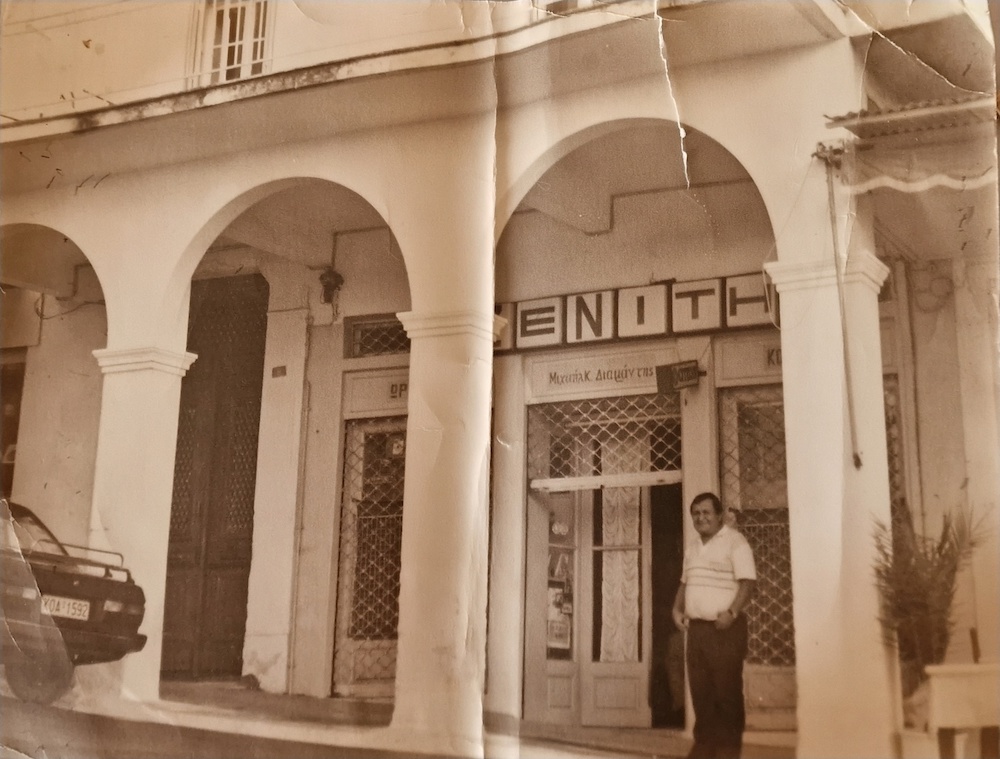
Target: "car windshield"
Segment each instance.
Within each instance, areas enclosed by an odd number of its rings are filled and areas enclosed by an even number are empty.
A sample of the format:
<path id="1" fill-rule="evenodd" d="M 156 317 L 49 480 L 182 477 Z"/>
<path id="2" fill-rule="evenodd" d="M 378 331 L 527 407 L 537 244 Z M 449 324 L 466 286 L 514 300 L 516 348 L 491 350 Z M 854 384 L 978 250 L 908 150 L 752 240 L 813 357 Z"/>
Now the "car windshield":
<path id="1" fill-rule="evenodd" d="M 33 513 L 22 507 L 12 507 L 10 511 L 5 514 L 3 529 L 3 546 L 11 548 L 19 547 L 23 551 L 34 551 L 69 555 L 52 533 Z"/>

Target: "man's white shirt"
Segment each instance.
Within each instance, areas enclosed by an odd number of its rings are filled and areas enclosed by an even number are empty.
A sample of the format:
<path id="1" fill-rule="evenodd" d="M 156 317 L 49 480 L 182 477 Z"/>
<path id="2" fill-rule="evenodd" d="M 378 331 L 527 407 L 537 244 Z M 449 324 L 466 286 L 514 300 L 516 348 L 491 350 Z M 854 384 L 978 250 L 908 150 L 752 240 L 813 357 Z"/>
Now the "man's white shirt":
<path id="1" fill-rule="evenodd" d="M 738 580 L 756 580 L 756 572 L 752 550 L 744 536 L 738 531 L 725 525 L 704 544 L 699 535 L 690 543 L 685 551 L 683 572 L 681 580 L 685 585 L 685 614 L 692 619 L 714 620 L 733 603 L 739 586 Z"/>

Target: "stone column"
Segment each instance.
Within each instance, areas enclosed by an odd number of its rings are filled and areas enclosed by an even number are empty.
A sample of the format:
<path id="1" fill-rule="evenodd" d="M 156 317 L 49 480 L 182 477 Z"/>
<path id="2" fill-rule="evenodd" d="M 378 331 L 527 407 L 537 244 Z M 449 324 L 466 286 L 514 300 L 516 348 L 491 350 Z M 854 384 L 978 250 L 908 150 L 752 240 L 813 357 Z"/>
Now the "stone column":
<path id="1" fill-rule="evenodd" d="M 894 657 L 883 643 L 872 563 L 874 556 L 873 528 L 877 519 L 888 524 L 890 512 L 877 294 L 889 270 L 869 252 L 859 249 L 846 260 L 779 261 L 765 266 L 780 294 L 783 378 L 798 700 L 798 757 L 892 756 L 897 705 Z"/>
<path id="2" fill-rule="evenodd" d="M 123 663 L 122 696 L 148 702 L 159 698 L 159 689 L 168 548 L 181 381 L 196 355 L 153 346 L 125 349 L 104 349 L 93 351 L 104 375 L 95 469 L 91 529 L 93 538 L 124 554 L 125 563 L 146 595 L 146 611 L 140 631 L 148 637 L 144 650 L 126 656 Z"/>
<path id="3" fill-rule="evenodd" d="M 490 406 L 494 320 L 493 313 L 472 311 L 435 313 L 413 311 L 399 315 L 411 339 L 397 664 L 393 729 L 412 737 L 407 748 L 439 755 L 482 755 L 483 683 L 485 654 Z"/>
<path id="4" fill-rule="evenodd" d="M 496 358 L 495 372 L 492 467 L 493 522 L 492 527 L 492 563 L 489 594 L 490 632 L 488 639 L 487 712 L 496 731 L 516 735 L 522 714 L 523 682 L 524 589 L 526 558 L 526 481 L 524 473 L 526 434 L 523 359 L 521 355 L 509 355 Z"/>

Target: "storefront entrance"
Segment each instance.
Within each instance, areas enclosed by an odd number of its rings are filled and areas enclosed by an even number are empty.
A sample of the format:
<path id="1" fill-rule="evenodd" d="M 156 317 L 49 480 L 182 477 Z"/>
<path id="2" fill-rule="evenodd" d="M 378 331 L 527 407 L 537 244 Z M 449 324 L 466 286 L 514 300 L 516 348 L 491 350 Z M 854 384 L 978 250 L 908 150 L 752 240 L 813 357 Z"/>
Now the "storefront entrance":
<path id="1" fill-rule="evenodd" d="M 679 484 L 648 487 L 612 488 L 531 496 L 528 525 L 532 554 L 547 553 L 547 565 L 533 561 L 528 570 L 530 647 L 533 660 L 527 670 L 527 715 L 530 720 L 600 726 L 683 726 L 684 688 L 683 641 L 672 622 L 670 607 L 680 579 L 683 546 L 681 488 Z"/>
<path id="2" fill-rule="evenodd" d="M 406 417 L 348 420 L 346 427 L 344 477 L 340 541 L 340 562 L 333 677 L 334 695 L 362 697 L 391 697 L 394 685 L 400 580 Z"/>
<path id="3" fill-rule="evenodd" d="M 525 718 L 531 721 L 567 724 L 644 727 L 683 722 L 683 663 L 677 656 L 670 667 L 674 629 L 668 610 L 680 578 L 683 545 L 679 405 L 676 396 L 649 395 L 562 402 L 529 407 L 528 561 L 526 583 Z"/>

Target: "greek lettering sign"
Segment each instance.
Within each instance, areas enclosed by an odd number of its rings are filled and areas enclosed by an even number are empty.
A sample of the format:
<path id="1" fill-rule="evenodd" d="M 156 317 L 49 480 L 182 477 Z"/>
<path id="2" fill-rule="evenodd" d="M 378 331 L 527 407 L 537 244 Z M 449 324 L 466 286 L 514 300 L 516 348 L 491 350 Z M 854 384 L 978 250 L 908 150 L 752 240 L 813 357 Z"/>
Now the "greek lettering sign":
<path id="1" fill-rule="evenodd" d="M 652 393 L 657 391 L 656 366 L 676 358 L 676 350 L 654 350 L 650 351 L 619 352 L 565 359 L 548 358 L 531 361 L 528 365 L 527 374 L 531 389 L 530 395 L 535 398 L 563 397 L 585 397 L 593 395 L 618 395 Z"/>

